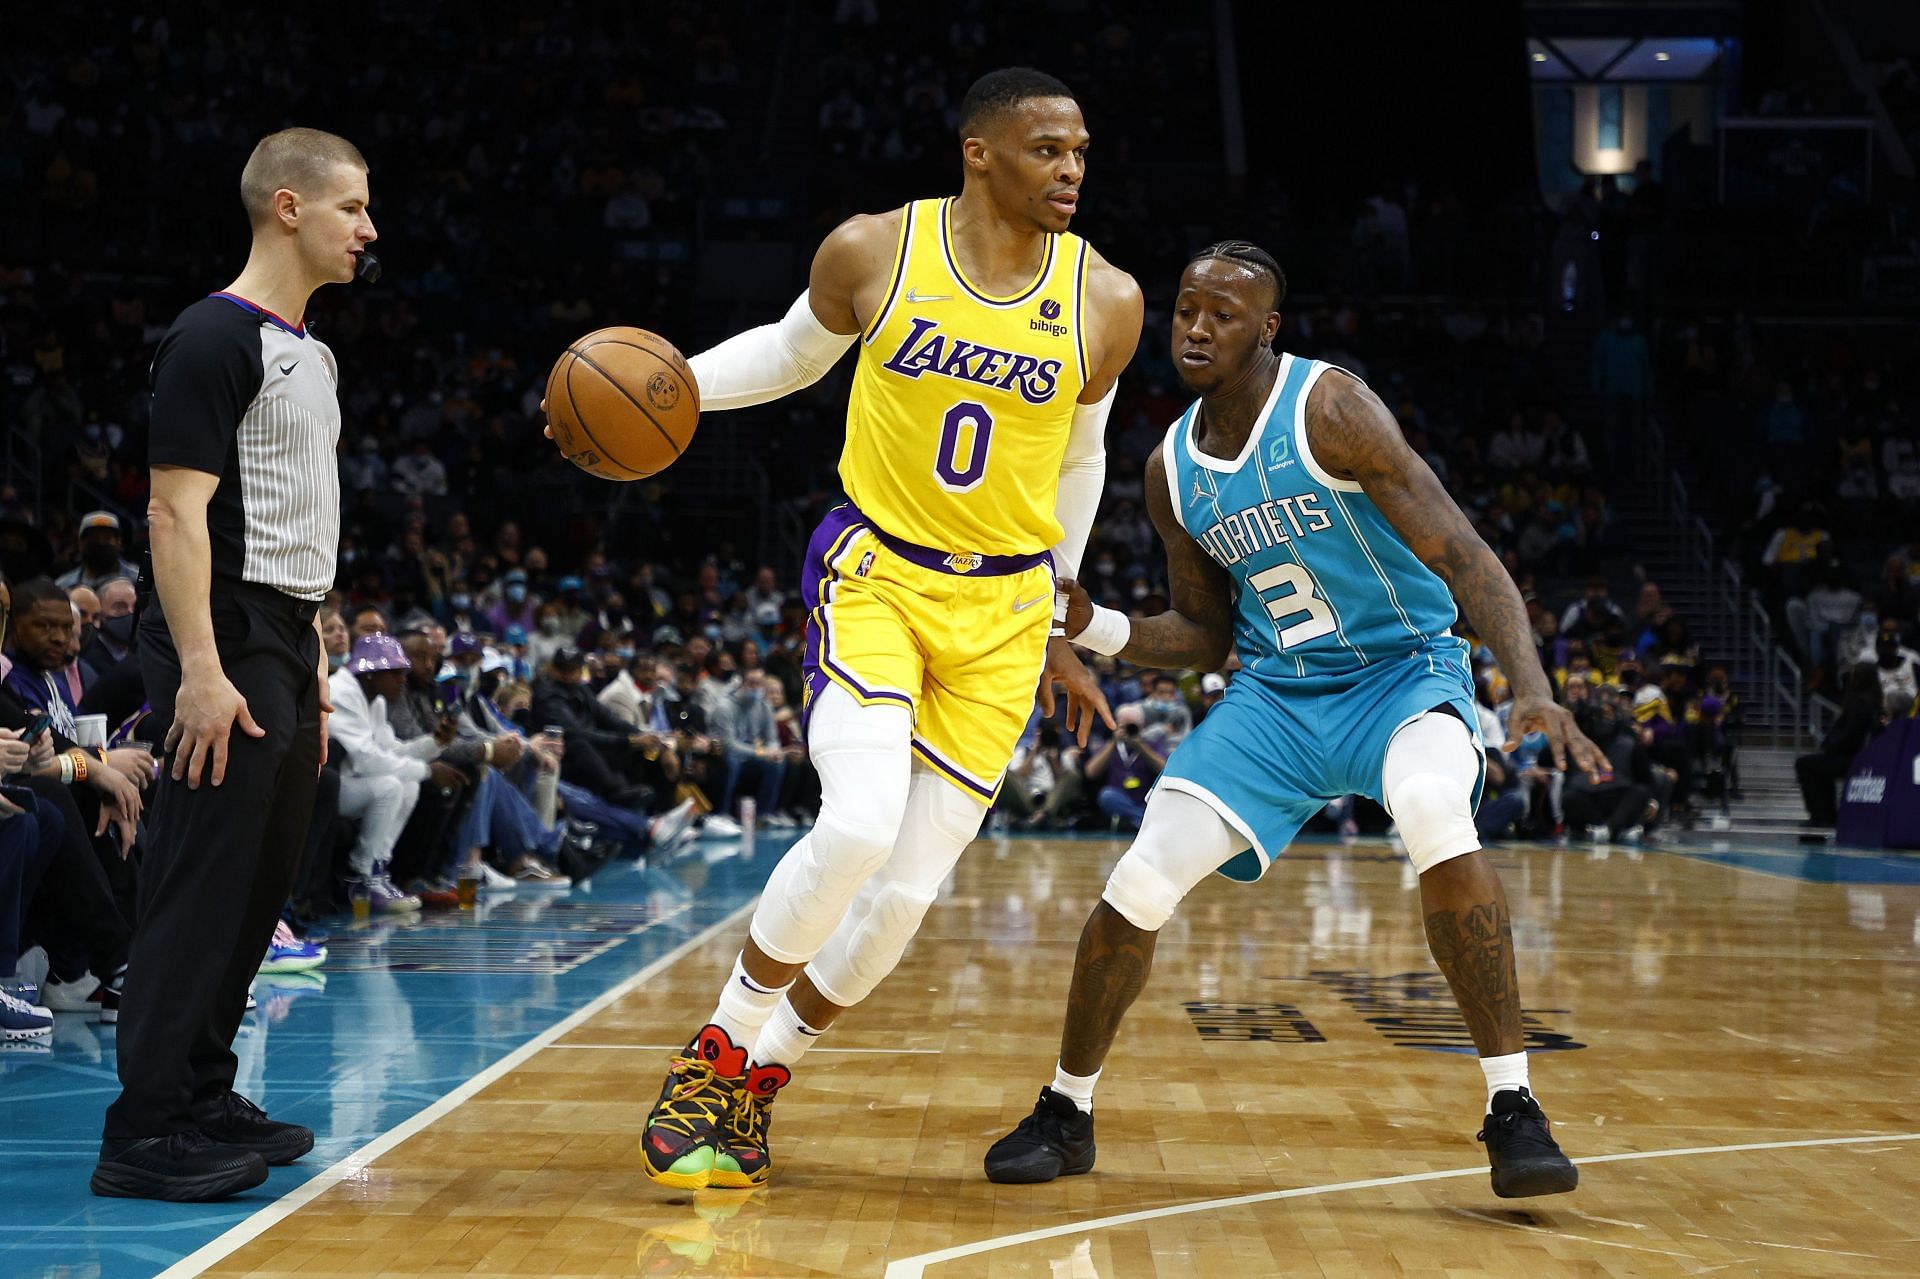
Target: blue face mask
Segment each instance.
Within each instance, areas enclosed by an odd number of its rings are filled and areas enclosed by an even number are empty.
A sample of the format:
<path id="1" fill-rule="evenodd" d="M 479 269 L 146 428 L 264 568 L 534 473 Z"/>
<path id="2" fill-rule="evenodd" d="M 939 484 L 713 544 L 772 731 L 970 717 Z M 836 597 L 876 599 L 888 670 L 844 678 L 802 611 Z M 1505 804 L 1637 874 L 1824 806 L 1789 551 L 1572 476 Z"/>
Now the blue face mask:
<path id="1" fill-rule="evenodd" d="M 508 585 L 505 591 L 505 595 L 508 601 L 517 604 L 524 602 L 528 594 L 526 586 L 521 584 Z"/>
<path id="2" fill-rule="evenodd" d="M 451 606 L 455 611 L 464 612 L 470 609 L 472 601 L 470 595 L 462 593 L 451 595 L 449 601 Z"/>

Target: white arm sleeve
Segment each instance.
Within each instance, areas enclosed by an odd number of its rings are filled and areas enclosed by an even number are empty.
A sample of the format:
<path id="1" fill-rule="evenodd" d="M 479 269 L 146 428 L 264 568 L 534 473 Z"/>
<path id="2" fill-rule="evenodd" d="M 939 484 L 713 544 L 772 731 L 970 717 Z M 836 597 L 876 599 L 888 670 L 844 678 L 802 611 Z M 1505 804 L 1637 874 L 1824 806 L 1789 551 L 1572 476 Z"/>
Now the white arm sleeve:
<path id="1" fill-rule="evenodd" d="M 823 326 L 811 310 L 810 291 L 804 291 L 781 321 L 743 332 L 688 360 L 700 392 L 701 411 L 731 409 L 766 403 L 817 382 L 857 339 L 858 334 L 837 334 Z"/>
<path id="2" fill-rule="evenodd" d="M 1067 446 L 1061 465 L 1055 515 L 1064 530 L 1060 541 L 1052 550 L 1057 577 L 1077 579 L 1087 540 L 1103 493 L 1105 472 L 1104 431 L 1117 391 L 1117 385 L 1097 404 L 1076 406 Z"/>

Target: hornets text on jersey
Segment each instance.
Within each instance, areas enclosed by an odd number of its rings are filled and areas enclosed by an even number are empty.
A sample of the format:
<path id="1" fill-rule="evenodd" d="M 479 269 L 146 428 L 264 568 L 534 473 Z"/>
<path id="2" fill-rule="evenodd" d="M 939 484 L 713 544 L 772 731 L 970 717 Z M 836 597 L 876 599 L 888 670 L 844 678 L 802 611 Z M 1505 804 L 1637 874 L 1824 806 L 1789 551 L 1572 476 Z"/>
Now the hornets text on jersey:
<path id="1" fill-rule="evenodd" d="M 1239 457 L 1224 460 L 1205 454 L 1193 443 L 1198 401 L 1172 426 L 1162 447 L 1173 510 L 1191 537 L 1229 573 L 1234 589 L 1234 639 L 1243 665 L 1264 677 L 1300 677 L 1351 672 L 1392 657 L 1404 657 L 1449 632 L 1458 615 L 1448 588 L 1413 552 L 1357 482 L 1335 478 L 1318 465 L 1307 442 L 1306 411 L 1310 390 L 1332 365 L 1284 354 L 1271 392 Z"/>

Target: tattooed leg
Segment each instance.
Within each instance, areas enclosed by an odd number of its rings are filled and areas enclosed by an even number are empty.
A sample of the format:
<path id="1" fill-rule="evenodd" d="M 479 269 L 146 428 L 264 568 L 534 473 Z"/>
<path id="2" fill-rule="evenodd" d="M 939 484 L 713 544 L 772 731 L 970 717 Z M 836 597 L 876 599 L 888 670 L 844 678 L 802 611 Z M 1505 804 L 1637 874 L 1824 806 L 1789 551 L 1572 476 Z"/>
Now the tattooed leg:
<path id="1" fill-rule="evenodd" d="M 1090 1075 L 1101 1069 L 1125 1013 L 1145 986 L 1151 965 L 1158 933 L 1139 929 L 1104 900 L 1098 903 L 1084 928 L 1078 947 L 1059 1059 L 1063 1069 L 1074 1075 Z"/>
<path id="2" fill-rule="evenodd" d="M 1502 1056 L 1523 1051 L 1522 1011 L 1518 990 L 1508 905 L 1501 883 L 1483 852 L 1475 852 L 1442 862 L 1419 877 L 1426 931 L 1432 954 L 1447 979 L 1480 1057 Z"/>

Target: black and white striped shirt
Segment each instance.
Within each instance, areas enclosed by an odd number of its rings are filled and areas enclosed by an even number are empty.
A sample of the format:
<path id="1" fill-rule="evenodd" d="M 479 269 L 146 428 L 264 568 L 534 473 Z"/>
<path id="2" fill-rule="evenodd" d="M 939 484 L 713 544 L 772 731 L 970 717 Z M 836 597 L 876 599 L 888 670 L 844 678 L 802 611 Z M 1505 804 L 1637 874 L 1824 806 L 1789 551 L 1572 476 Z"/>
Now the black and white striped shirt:
<path id="1" fill-rule="evenodd" d="M 300 599 L 319 601 L 334 584 L 340 529 L 340 503 L 336 448 L 341 428 L 335 356 L 319 339 L 241 297 L 218 292 L 183 310 L 160 344 L 151 371 L 150 465 L 181 466 L 220 477 L 207 513 L 214 577 L 263 584 Z"/>

